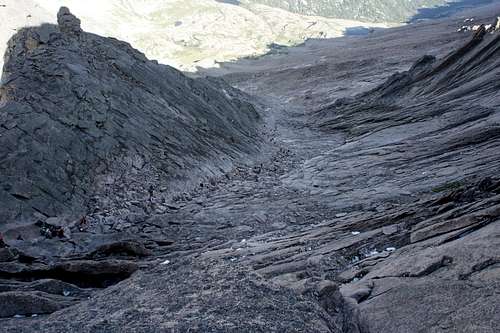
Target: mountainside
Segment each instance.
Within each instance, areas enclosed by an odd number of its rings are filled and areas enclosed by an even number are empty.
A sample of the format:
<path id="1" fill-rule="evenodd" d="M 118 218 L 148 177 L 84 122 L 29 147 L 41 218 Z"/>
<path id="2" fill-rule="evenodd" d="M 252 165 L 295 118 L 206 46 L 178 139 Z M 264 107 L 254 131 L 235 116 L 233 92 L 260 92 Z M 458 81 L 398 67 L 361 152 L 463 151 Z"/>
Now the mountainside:
<path id="1" fill-rule="evenodd" d="M 257 5 L 246 8 L 223 3 L 213 0 L 176 0 L 164 1 L 144 0 L 140 1 L 122 0 L 99 1 L 95 0 L 84 2 L 76 0 L 4 0 L 6 7 L 0 7 L 0 18 L 5 25 L 0 34 L 0 41 L 7 41 L 16 29 L 28 24 L 38 24 L 42 22 L 54 23 L 55 18 L 52 14 L 61 6 L 67 6 L 81 18 L 83 28 L 87 31 L 128 41 L 134 47 L 145 53 L 148 58 L 157 60 L 162 63 L 171 65 L 181 70 L 194 71 L 198 67 L 215 67 L 217 62 L 234 60 L 243 57 L 260 55 L 268 52 L 273 44 L 289 46 L 299 44 L 309 38 L 328 38 L 342 36 L 348 27 L 387 27 L 387 24 L 367 24 L 351 20 L 330 19 L 318 16 L 305 16 L 266 6 Z"/>
<path id="2" fill-rule="evenodd" d="M 342 278 L 352 279 L 342 287 L 343 294 L 356 299 L 374 332 L 423 331 L 435 331 L 428 321 L 438 320 L 437 325 L 445 330 L 493 332 L 497 316 L 488 309 L 500 306 L 500 297 L 493 292 L 500 287 L 498 237 L 500 233 L 500 183 L 498 179 L 500 134 L 500 86 L 498 79 L 500 72 L 500 31 L 493 32 L 482 26 L 465 44 L 439 61 L 432 56 L 424 56 L 415 63 L 409 71 L 393 75 L 385 83 L 366 93 L 337 101 L 314 112 L 312 116 L 314 125 L 327 132 L 348 131 L 348 144 L 314 161 L 326 171 L 334 155 L 342 156 L 342 161 L 335 163 L 335 169 L 351 170 L 340 176 L 332 176 L 336 170 L 306 177 L 302 181 L 320 184 L 344 184 L 350 175 L 357 174 L 356 182 L 369 185 L 370 200 L 387 200 L 392 196 L 431 191 L 442 195 L 427 201 L 422 199 L 402 209 L 398 207 L 393 213 L 395 221 L 388 225 L 380 220 L 383 226 L 382 232 L 392 238 L 391 243 L 403 248 L 385 259 L 385 253 L 378 258 L 355 264 L 348 273 L 341 274 Z M 349 193 L 348 197 L 362 196 L 367 187 Z M 392 313 L 399 312 L 396 318 L 386 319 L 388 307 Z M 422 321 L 408 324 L 410 314 Z M 435 312 L 453 312 L 440 319 Z M 438 300 L 429 300 L 430 294 Z M 450 305 L 440 305 L 449 300 Z M 375 223 L 368 223 L 372 229 Z"/>
<path id="3" fill-rule="evenodd" d="M 125 196 L 132 200 L 140 199 L 147 194 L 150 186 L 157 188 L 168 185 L 169 193 L 184 189 L 185 183 L 221 174 L 230 169 L 233 160 L 256 150 L 258 139 L 256 129 L 259 117 L 253 106 L 239 99 L 232 88 L 216 81 L 189 79 L 173 68 L 150 61 L 141 53 L 131 48 L 127 43 L 82 32 L 77 19 L 60 14 L 59 27 L 47 24 L 37 28 L 27 28 L 20 31 L 9 42 L 0 92 L 0 151 L 2 186 L 0 193 L 0 221 L 36 221 L 35 213 L 45 216 L 69 215 L 70 219 L 86 214 L 86 205 L 92 196 L 112 189 L 119 203 Z M 117 183 L 135 189 L 125 194 L 115 187 Z"/>
<path id="4" fill-rule="evenodd" d="M 500 315 L 500 149 L 500 5 L 490 5 L 438 20 L 433 20 L 329 40 L 310 40 L 298 47 L 252 59 L 248 58 L 199 72 L 195 80 L 170 67 L 149 60 L 126 43 L 82 31 L 79 20 L 65 8 L 60 9 L 57 23 L 21 29 L 9 42 L 0 93 L 0 332 L 309 332 L 336 333 L 467 332 L 496 333 Z"/>
<path id="5" fill-rule="evenodd" d="M 445 4 L 450 1 L 444 0 L 411 0 L 407 1 L 395 0 L 324 0 L 313 1 L 293 0 L 243 0 L 242 3 L 257 3 L 284 9 L 296 13 L 328 17 L 357 20 L 368 22 L 404 22 L 413 15 L 417 13 L 418 9 L 439 6 Z"/>

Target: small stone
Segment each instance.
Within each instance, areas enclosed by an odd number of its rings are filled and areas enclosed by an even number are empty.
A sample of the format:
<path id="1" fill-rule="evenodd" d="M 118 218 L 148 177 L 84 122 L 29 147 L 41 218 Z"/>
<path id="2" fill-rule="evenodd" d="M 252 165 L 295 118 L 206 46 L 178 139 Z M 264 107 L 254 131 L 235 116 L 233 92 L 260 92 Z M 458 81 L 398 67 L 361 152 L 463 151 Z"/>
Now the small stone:
<path id="1" fill-rule="evenodd" d="M 8 122 L 3 125 L 6 129 L 10 130 L 17 126 L 17 122 L 13 121 L 9 121 L 11 122 Z"/>
<path id="2" fill-rule="evenodd" d="M 391 226 L 386 226 L 382 228 L 382 231 L 384 235 L 390 235 L 394 234 L 398 232 L 398 226 L 396 225 L 389 225 Z"/>
<path id="3" fill-rule="evenodd" d="M 386 251 L 391 252 L 397 251 L 396 250 L 396 248 L 394 247 L 388 247 L 387 246 Z"/>
<path id="4" fill-rule="evenodd" d="M 170 264 L 170 260 L 166 260 L 162 262 L 161 265 L 166 265 Z"/>
<path id="5" fill-rule="evenodd" d="M 353 235 L 358 235 L 361 233 L 358 231 L 354 231 L 350 233 Z"/>
<path id="6" fill-rule="evenodd" d="M 157 214 L 162 214 L 166 212 L 166 208 L 164 207 L 160 207 L 156 209 L 155 209 L 154 213 Z"/>

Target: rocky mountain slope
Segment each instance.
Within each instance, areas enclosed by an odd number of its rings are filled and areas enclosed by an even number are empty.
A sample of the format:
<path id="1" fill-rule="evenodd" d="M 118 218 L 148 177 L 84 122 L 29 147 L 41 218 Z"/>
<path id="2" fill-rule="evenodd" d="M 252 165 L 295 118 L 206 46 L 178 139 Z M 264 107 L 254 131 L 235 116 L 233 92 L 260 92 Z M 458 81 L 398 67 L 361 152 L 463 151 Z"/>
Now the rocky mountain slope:
<path id="1" fill-rule="evenodd" d="M 198 67 L 214 67 L 217 62 L 234 60 L 242 57 L 260 55 L 269 51 L 272 44 L 289 45 L 299 44 L 309 38 L 324 38 L 342 36 L 348 27 L 386 27 L 388 24 L 367 24 L 352 20 L 342 20 L 300 15 L 276 8 L 260 5 L 245 7 L 231 5 L 212 0 L 137 1 L 125 0 L 100 1 L 96 0 L 84 2 L 76 0 L 1 0 L 5 7 L 0 7 L 0 18 L 5 25 L 0 32 L 0 42 L 8 40 L 17 29 L 29 24 L 38 24 L 42 22 L 55 23 L 54 13 L 63 5 L 74 11 L 82 21 L 83 28 L 87 31 L 128 41 L 148 57 L 173 66 L 181 70 L 194 71 Z"/>
<path id="2" fill-rule="evenodd" d="M 170 100 L 173 87 L 189 100 L 200 85 L 209 91 L 210 101 L 201 104 L 208 115 L 230 116 L 225 128 L 208 126 L 208 132 L 187 132 L 190 122 L 186 120 L 170 138 L 193 141 L 198 152 L 217 167 L 225 165 L 214 153 L 225 153 L 233 164 L 230 171 L 186 186 L 184 193 L 170 197 L 169 177 L 151 177 L 148 168 L 133 169 L 132 175 L 109 182 L 89 205 L 86 215 L 75 219 L 36 214 L 37 221 L 1 224 L 0 268 L 0 332 L 121 332 L 125 328 L 140 332 L 294 332 L 496 332 L 500 302 L 500 226 L 498 160 L 499 130 L 500 6 L 491 6 L 445 19 L 327 41 L 311 41 L 286 53 L 244 60 L 208 71 L 231 84 L 212 78 L 193 82 L 172 69 L 146 60 L 123 43 L 78 31 L 70 14 L 61 15 L 60 25 L 25 29 L 14 38 L 5 77 L 19 80 L 5 80 L 1 96 L 13 96 L 17 104 L 10 110 L 24 122 L 3 122 L 3 134 L 29 123 L 24 105 L 58 116 L 87 105 L 87 116 L 100 115 L 99 102 L 86 104 L 72 97 L 65 108 L 53 107 L 59 96 L 78 96 L 78 91 L 60 95 L 77 82 L 70 65 L 76 63 L 87 69 L 90 93 L 101 89 L 120 105 L 119 114 L 138 122 L 136 128 L 151 126 L 147 119 L 136 119 L 157 104 L 147 104 L 147 111 L 137 106 L 137 91 L 149 92 L 141 101 Z M 176 114 L 195 121 L 201 111 L 187 102 Z M 121 100 L 106 90 L 108 83 L 136 92 Z M 28 164 L 23 148 L 10 155 L 20 171 Z M 144 159 L 154 165 L 159 157 L 150 152 L 151 145 L 131 147 L 149 155 Z M 120 140 L 135 142 L 136 134 L 117 128 Z M 167 78 L 163 86 L 159 76 L 147 76 L 152 83 L 133 73 L 149 73 L 148 68 Z M 192 156 L 178 146 L 165 158 Z M 80 153 L 56 144 L 56 151 L 80 158 Z M 228 131 L 239 136 L 228 142 L 216 135 Z M 481 28 L 457 32 L 472 19 Z M 76 126 L 73 134 L 59 139 L 77 138 L 86 134 Z M 188 159 L 194 170 L 200 169 L 197 154 Z M 145 181 L 148 190 L 136 193 L 136 188 Z M 54 55 L 45 63 L 44 51 Z M 212 98 L 222 107 L 213 109 Z M 239 116 L 259 114 L 259 119 Z M 48 169 L 49 174 L 58 175 L 57 169 Z M 29 102 L 43 92 L 43 98 Z"/>
<path id="3" fill-rule="evenodd" d="M 222 174 L 231 168 L 232 161 L 257 150 L 259 115 L 252 105 L 240 99 L 234 89 L 215 80 L 189 79 L 173 68 L 150 61 L 141 53 L 133 49 L 126 43 L 85 33 L 80 29 L 79 20 L 69 15 L 60 14 L 58 18 L 59 27 L 46 24 L 38 28 L 27 28 L 19 32 L 9 42 L 0 92 L 1 118 L 0 147 L 2 183 L 0 216 L 2 221 L 36 221 L 36 216 L 56 216 L 67 215 L 71 218 L 84 215 L 93 196 L 112 190 L 118 202 L 123 194 L 118 186 L 126 185 L 135 192 L 132 197 L 141 198 L 147 194 L 151 184 L 167 186 L 170 195 L 177 190 L 183 191 L 187 183 Z M 101 209 L 112 204 L 106 201 L 99 204 Z"/>
<path id="4" fill-rule="evenodd" d="M 449 1 L 443 0 L 412 0 L 408 1 L 392 0 L 326 0 L 313 1 L 293 0 L 243 0 L 242 3 L 257 3 L 280 8 L 293 12 L 308 15 L 314 15 L 337 18 L 358 20 L 368 22 L 404 22 L 416 13 L 421 8 L 430 8 L 446 4 Z"/>

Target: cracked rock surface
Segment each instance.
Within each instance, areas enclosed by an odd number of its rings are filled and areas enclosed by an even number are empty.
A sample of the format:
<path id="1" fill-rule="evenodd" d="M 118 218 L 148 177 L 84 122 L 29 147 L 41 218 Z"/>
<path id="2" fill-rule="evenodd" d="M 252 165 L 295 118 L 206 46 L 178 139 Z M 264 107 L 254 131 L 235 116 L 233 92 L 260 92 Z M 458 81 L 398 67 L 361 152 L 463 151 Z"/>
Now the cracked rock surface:
<path id="1" fill-rule="evenodd" d="M 450 18 L 376 32 L 368 36 L 310 42 L 283 55 L 275 55 L 229 64 L 208 73 L 222 78 L 189 79 L 172 69 L 149 61 L 123 43 L 78 31 L 78 20 L 62 18 L 67 28 L 44 26 L 25 30 L 11 43 L 2 88 L 2 140 L 22 140 L 0 162 L 15 186 L 15 172 L 25 172 L 36 185 L 41 178 L 52 181 L 53 191 L 63 191 L 65 185 L 64 158 L 37 162 L 54 168 L 32 170 L 36 136 L 23 126 L 38 116 L 50 117 L 52 132 L 66 134 L 51 148 L 95 167 L 76 170 L 74 189 L 64 204 L 81 210 L 74 216 L 61 207 L 53 213 L 30 209 L 39 201 L 32 187 L 4 186 L 5 205 L 0 246 L 0 299 L 10 303 L 0 302 L 1 331 L 10 332 L 121 332 L 124 328 L 144 332 L 495 332 L 500 318 L 500 181 L 498 175 L 500 119 L 500 32 L 488 27 L 500 11 L 497 5 Z M 96 126 L 94 117 L 105 104 L 87 97 L 104 90 L 112 106 L 102 128 Z M 470 16 L 485 26 L 477 31 L 456 32 Z M 76 155 L 66 143 L 83 138 L 87 153 Z M 79 75 L 88 80 L 83 94 L 70 90 Z M 109 137 L 122 143 L 120 150 L 111 145 L 107 155 L 101 155 Z M 144 154 L 123 165 L 121 154 Z M 110 164 L 101 183 L 99 162 Z M 90 116 L 91 122 L 81 128 L 79 114 Z M 74 62 L 81 66 L 77 76 L 68 66 Z M 145 134 L 150 127 L 155 129 L 154 140 Z M 22 214 L 9 214 L 22 205 Z M 166 156 L 157 152 L 168 147 Z"/>
<path id="2" fill-rule="evenodd" d="M 257 150 L 258 137 L 256 130 L 259 116 L 251 105 L 230 94 L 235 91 L 201 79 L 189 79 L 173 68 L 152 62 L 126 43 L 81 32 L 79 20 L 63 7 L 58 14 L 59 26 L 46 25 L 36 28 L 27 28 L 15 35 L 9 43 L 1 86 L 0 151 L 2 177 L 0 218 L 5 221 L 23 221 L 33 219 L 33 212 L 48 217 L 67 215 L 71 218 L 83 215 L 91 198 L 115 183 L 132 182 L 138 198 L 147 195 L 151 184 L 155 184 L 155 191 L 163 183 L 171 193 L 197 178 L 219 175 L 231 167 L 232 161 Z M 98 202 L 99 208 L 105 209 L 109 202 Z M 115 197 L 122 196 L 116 188 Z"/>

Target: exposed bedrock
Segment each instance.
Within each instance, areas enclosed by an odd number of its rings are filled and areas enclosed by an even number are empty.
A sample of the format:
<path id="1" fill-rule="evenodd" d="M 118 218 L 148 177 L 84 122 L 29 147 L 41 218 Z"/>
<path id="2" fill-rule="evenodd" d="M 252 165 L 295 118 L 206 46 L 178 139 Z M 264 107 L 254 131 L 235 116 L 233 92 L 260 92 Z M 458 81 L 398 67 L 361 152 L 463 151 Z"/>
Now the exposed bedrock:
<path id="1" fill-rule="evenodd" d="M 475 20 L 486 24 L 475 32 L 457 32 L 465 18 L 446 19 L 375 32 L 369 36 L 320 42 L 314 41 L 284 54 L 231 64 L 226 79 L 246 91 L 247 95 L 217 78 L 192 80 L 171 68 L 154 64 L 122 42 L 85 33 L 68 10 L 60 10 L 59 27 L 47 26 L 22 30 L 10 43 L 2 89 L 0 165 L 5 206 L 0 224 L 0 312 L 0 330 L 7 332 L 120 332 L 126 329 L 141 332 L 340 332 L 344 333 L 461 332 L 493 332 L 497 331 L 500 284 L 500 156 L 499 33 L 488 26 L 494 11 L 477 12 Z M 177 187 L 183 192 L 169 198 Z M 181 190 L 193 182 L 197 188 Z M 247 101 L 257 104 L 259 114 Z M 241 160 L 258 161 L 240 165 Z"/>
<path id="2" fill-rule="evenodd" d="M 423 56 L 407 71 L 391 75 L 385 82 L 367 92 L 341 99 L 315 110 L 309 117 L 311 126 L 327 133 L 346 133 L 345 145 L 334 148 L 306 164 L 305 169 L 291 177 L 291 181 L 296 181 L 305 186 L 309 183 L 346 189 L 336 197 L 346 204 L 354 196 L 362 196 L 364 205 L 381 200 L 408 199 L 417 193 L 425 193 L 451 183 L 473 177 L 490 176 L 496 175 L 499 168 L 500 154 L 498 147 L 500 140 L 500 88 L 498 77 L 500 70 L 500 36 L 498 32 L 488 33 L 483 26 L 464 44 L 438 60 L 433 56 Z M 313 170 L 319 166 L 324 172 L 318 173 Z"/>
<path id="3" fill-rule="evenodd" d="M 233 161 L 257 150 L 259 140 L 256 131 L 259 115 L 253 107 L 238 96 L 237 91 L 215 80 L 191 79 L 174 69 L 149 60 L 124 42 L 83 32 L 80 27 L 80 21 L 63 7 L 58 14 L 59 26 L 48 25 L 20 30 L 9 42 L 0 93 L 0 228 L 11 221 L 37 221 L 36 213 L 46 217 L 69 215 L 74 218 L 85 215 L 90 197 L 112 187 L 115 193 L 126 188 L 135 191 L 138 198 L 164 187 L 168 193 L 182 190 L 197 179 L 219 176 L 231 168 Z"/>

